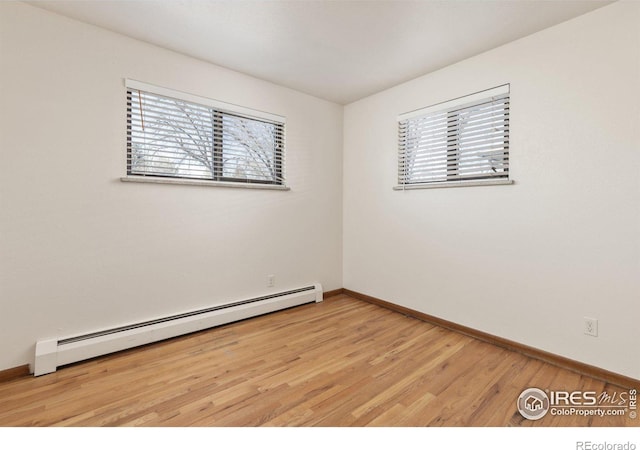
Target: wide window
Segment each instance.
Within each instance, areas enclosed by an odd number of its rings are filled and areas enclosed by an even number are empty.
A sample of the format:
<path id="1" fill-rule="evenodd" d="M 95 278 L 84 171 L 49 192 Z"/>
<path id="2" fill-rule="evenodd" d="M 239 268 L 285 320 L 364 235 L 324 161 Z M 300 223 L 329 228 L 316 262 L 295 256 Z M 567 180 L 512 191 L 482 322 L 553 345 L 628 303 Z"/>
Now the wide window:
<path id="1" fill-rule="evenodd" d="M 509 86 L 505 85 L 401 115 L 399 119 L 398 189 L 471 184 L 501 184 L 509 181 Z"/>
<path id="2" fill-rule="evenodd" d="M 127 80 L 127 176 L 133 176 L 189 180 L 206 180 L 223 184 L 266 185 L 284 186 L 284 118 L 199 97 Z"/>

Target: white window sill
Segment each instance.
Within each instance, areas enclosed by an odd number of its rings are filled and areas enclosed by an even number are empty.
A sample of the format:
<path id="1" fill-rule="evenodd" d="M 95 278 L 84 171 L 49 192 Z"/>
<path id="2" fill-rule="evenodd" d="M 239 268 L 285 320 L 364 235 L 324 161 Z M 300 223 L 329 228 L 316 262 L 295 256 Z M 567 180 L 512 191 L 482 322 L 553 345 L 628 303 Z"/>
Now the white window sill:
<path id="1" fill-rule="evenodd" d="M 227 182 L 189 179 L 166 178 L 156 177 L 133 176 L 120 177 L 120 181 L 125 182 L 134 182 L 147 183 L 166 184 L 185 185 L 206 186 L 217 187 L 240 188 L 271 190 L 290 190 L 289 186 L 255 183 Z"/>
<path id="2" fill-rule="evenodd" d="M 428 189 L 458 187 L 485 186 L 492 185 L 507 185 L 514 184 L 514 180 L 479 180 L 477 181 L 454 181 L 444 182 L 420 183 L 395 186 L 392 189 L 401 191 L 405 190 Z"/>

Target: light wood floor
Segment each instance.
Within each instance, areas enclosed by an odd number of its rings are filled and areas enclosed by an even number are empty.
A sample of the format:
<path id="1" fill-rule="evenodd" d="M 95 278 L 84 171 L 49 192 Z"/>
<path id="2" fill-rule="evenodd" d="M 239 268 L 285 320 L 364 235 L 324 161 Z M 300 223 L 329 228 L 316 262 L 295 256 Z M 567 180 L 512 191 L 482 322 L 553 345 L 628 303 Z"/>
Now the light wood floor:
<path id="1" fill-rule="evenodd" d="M 0 384 L 0 426 L 546 426 L 639 426 L 640 420 L 626 417 L 560 417 L 548 415 L 536 422 L 523 419 L 516 409 L 516 399 L 525 388 L 621 392 L 625 389 L 606 384 L 340 294 L 319 304 L 307 305 L 73 365 L 41 377 L 26 377 Z"/>

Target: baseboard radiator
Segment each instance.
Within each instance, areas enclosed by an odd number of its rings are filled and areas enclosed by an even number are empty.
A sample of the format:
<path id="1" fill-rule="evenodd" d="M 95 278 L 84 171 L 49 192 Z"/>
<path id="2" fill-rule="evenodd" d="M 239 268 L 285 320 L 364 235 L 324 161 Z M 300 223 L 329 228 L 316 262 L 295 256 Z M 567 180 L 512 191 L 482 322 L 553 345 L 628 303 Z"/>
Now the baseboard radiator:
<path id="1" fill-rule="evenodd" d="M 39 340 L 36 344 L 33 372 L 35 376 L 55 372 L 60 366 L 182 335 L 241 320 L 308 303 L 323 301 L 323 294 L 321 284 L 314 285 L 230 303 L 133 324 L 94 332 L 77 336 Z"/>

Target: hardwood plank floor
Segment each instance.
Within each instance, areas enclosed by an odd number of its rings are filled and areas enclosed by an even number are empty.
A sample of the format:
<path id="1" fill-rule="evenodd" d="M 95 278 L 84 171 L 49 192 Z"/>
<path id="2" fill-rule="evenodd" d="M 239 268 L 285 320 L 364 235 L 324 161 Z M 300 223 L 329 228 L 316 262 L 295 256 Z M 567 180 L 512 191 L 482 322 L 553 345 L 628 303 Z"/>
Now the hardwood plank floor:
<path id="1" fill-rule="evenodd" d="M 525 420 L 516 410 L 516 399 L 528 387 L 571 391 L 622 392 L 627 390 L 592 379 L 341 294 L 317 304 L 311 304 L 72 365 L 38 378 L 27 376 L 0 384 L 0 426 L 640 426 L 640 419 L 621 417 L 546 416 L 538 421 Z"/>

